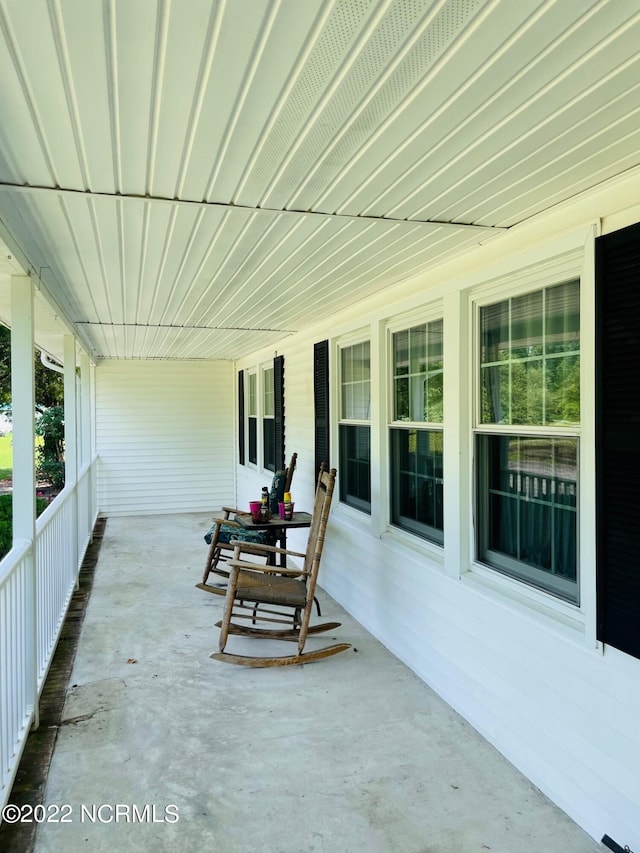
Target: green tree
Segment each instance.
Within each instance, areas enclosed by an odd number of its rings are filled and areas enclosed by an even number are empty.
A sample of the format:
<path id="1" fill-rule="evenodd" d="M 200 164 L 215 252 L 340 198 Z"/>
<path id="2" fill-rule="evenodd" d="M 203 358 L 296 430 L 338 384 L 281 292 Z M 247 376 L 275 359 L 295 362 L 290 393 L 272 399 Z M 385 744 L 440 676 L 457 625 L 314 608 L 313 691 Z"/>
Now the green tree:
<path id="1" fill-rule="evenodd" d="M 42 442 L 38 447 L 36 453 L 36 463 L 39 474 L 49 481 L 55 489 L 61 489 L 64 484 L 64 409 L 60 406 L 52 406 L 37 415 L 35 430 L 37 435 L 42 437 Z"/>

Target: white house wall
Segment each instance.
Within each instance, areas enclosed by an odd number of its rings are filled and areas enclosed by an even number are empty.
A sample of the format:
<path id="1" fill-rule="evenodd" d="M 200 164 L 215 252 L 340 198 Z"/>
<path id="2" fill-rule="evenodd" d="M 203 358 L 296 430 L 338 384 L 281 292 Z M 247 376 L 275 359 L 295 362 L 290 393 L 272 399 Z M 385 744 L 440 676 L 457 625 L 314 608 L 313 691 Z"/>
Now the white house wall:
<path id="1" fill-rule="evenodd" d="M 99 511 L 106 516 L 204 511 L 217 508 L 233 500 L 235 489 L 233 464 L 235 427 L 234 402 L 234 376 L 231 362 L 105 360 L 98 363 L 96 371 L 96 450 L 99 457 Z"/>
<path id="2" fill-rule="evenodd" d="M 313 344 L 328 337 L 332 354 L 331 377 L 336 377 L 337 341 L 360 337 L 372 340 L 372 517 L 334 501 L 320 582 L 333 597 L 440 694 L 543 791 L 598 841 L 605 833 L 630 849 L 640 850 L 640 728 L 637 723 L 640 704 L 640 661 L 595 642 L 595 563 L 593 553 L 594 450 L 593 445 L 593 237 L 598 233 L 637 221 L 638 175 L 633 180 L 621 183 L 468 255 L 465 259 L 374 299 L 299 335 L 281 341 L 276 352 L 284 356 L 286 452 L 300 454 L 292 491 L 302 510 L 310 507 L 313 488 L 314 430 L 313 397 Z M 582 344 L 581 525 L 580 530 L 582 606 L 574 607 L 474 564 L 471 449 L 472 349 L 470 306 L 475 288 L 546 266 L 551 262 L 577 269 L 582 279 Z M 386 484 L 387 438 L 384 416 L 377 419 L 376 411 L 386 400 L 385 326 L 395 315 L 415 313 L 439 300 L 445 329 L 445 546 L 443 550 L 388 525 Z M 267 473 L 246 465 L 238 467 L 238 500 L 242 503 L 256 496 Z M 337 466 L 336 391 L 333 387 L 332 465 Z M 237 365 L 246 371 L 274 355 L 264 350 Z"/>

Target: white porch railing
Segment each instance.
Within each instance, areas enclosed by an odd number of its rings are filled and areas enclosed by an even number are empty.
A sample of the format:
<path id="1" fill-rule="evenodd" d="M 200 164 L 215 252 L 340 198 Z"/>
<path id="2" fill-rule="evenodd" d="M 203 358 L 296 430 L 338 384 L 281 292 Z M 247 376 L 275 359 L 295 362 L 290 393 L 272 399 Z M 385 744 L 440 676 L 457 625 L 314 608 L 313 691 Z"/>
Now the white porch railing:
<path id="1" fill-rule="evenodd" d="M 65 487 L 36 522 L 35 560 L 31 541 L 18 541 L 0 563 L 0 808 L 6 804 L 28 734 L 35 717 L 37 704 L 56 646 L 97 516 L 96 479 L 96 459 L 82 469 L 76 484 Z"/>

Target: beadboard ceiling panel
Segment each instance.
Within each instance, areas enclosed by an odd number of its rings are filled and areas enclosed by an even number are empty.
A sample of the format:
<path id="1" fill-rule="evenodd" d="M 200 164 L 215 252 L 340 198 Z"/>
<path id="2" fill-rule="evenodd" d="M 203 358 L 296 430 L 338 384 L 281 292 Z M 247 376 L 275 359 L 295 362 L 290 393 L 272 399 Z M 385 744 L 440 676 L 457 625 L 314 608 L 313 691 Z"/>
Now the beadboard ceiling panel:
<path id="1" fill-rule="evenodd" d="M 640 7 L 626 0 L 147 0 L 0 0 L 0 236 L 38 281 L 40 303 L 45 296 L 66 317 L 93 358 L 235 359 L 421 272 L 640 164 Z M 38 319 L 37 326 L 52 355 L 62 355 L 53 339 L 58 324 Z M 0 318 L 10 323 L 7 295 L 0 297 Z"/>

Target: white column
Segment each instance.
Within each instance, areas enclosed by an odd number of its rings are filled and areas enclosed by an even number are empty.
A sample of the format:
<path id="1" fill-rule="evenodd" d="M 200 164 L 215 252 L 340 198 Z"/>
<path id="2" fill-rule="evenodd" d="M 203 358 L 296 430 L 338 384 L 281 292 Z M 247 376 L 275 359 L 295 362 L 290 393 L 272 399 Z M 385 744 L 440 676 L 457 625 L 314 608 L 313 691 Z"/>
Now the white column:
<path id="1" fill-rule="evenodd" d="M 80 395 L 81 399 L 80 404 L 80 449 L 79 464 L 81 468 L 90 463 L 91 455 L 91 378 L 90 361 L 88 355 L 82 351 L 80 358 L 80 368 L 81 374 Z"/>
<path id="2" fill-rule="evenodd" d="M 65 427 L 64 431 L 65 441 L 65 489 L 73 488 L 74 535 L 72 545 L 73 570 L 76 577 L 76 590 L 78 586 L 78 546 L 79 530 L 77 485 L 78 475 L 78 442 L 77 409 L 76 360 L 76 347 L 75 338 L 71 335 L 65 335 L 63 343 L 64 351 L 64 411 Z"/>
<path id="3" fill-rule="evenodd" d="M 90 360 L 86 352 L 81 352 L 80 359 L 81 382 L 80 387 L 80 449 L 80 467 L 83 469 L 90 464 L 92 457 L 92 443 L 91 439 L 92 427 L 92 373 Z M 89 533 L 91 539 L 93 507 L 93 481 L 89 479 L 86 492 L 87 498 L 86 505 L 83 509 L 85 528 Z"/>
<path id="4" fill-rule="evenodd" d="M 444 441 L 443 448 L 445 572 L 449 577 L 458 577 L 470 568 L 472 519 L 471 502 L 472 462 L 469 412 L 472 402 L 472 390 L 470 382 L 471 328 L 469 320 L 468 295 L 464 292 L 454 292 L 445 296 L 444 303 Z"/>
<path id="5" fill-rule="evenodd" d="M 380 413 L 386 413 L 386 405 L 387 362 L 385 357 L 386 329 L 384 321 L 376 321 L 371 323 L 370 346 L 370 358 L 371 370 L 370 374 L 371 404 L 370 438 L 371 480 L 371 529 L 375 536 L 381 536 L 387 528 L 389 500 L 388 472 L 388 431 L 386 414 L 380 416 Z"/>
<path id="6" fill-rule="evenodd" d="M 33 289 L 30 276 L 11 276 L 11 374 L 13 437 L 13 541 L 24 540 L 32 544 L 27 557 L 27 586 L 26 590 L 27 612 L 27 657 L 30 674 L 30 702 L 33 708 L 33 724 L 36 728 L 39 723 L 37 696 L 37 618 L 35 526 L 36 521 L 35 478 L 35 435 L 34 314 Z"/>
<path id="7" fill-rule="evenodd" d="M 77 482 L 78 462 L 77 398 L 76 383 L 76 346 L 74 337 L 70 335 L 64 335 L 64 411 L 65 427 L 64 431 L 65 441 L 65 485 L 73 485 Z"/>

